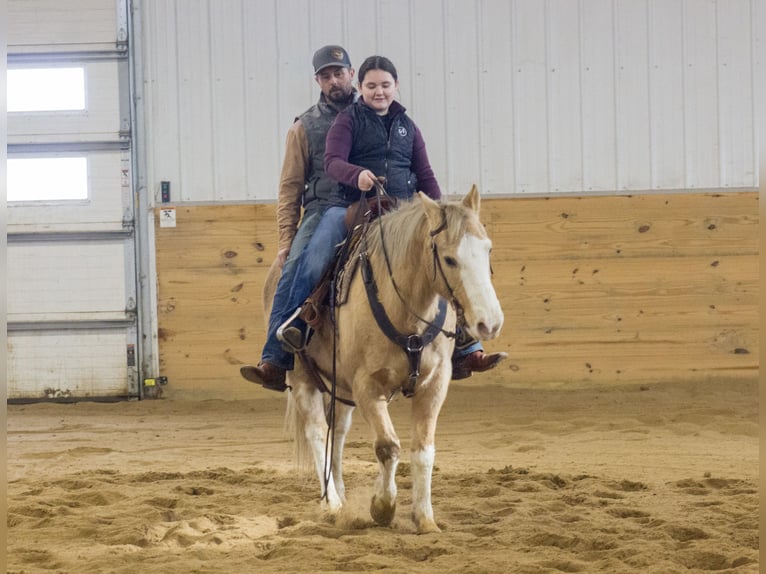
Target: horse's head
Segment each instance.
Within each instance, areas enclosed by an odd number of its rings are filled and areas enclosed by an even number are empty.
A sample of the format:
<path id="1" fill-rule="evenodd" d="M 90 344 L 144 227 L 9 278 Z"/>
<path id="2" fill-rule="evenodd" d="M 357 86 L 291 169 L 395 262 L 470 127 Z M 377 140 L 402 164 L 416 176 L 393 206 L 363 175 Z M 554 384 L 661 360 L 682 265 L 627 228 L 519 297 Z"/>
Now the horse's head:
<path id="1" fill-rule="evenodd" d="M 439 203 L 432 200 L 422 193 L 418 194 L 423 205 L 429 225 L 433 246 L 436 280 L 444 297 L 452 300 L 464 312 L 465 328 L 473 337 L 483 340 L 491 339 L 499 335 L 504 319 L 503 313 L 491 280 L 490 254 L 492 243 L 479 219 L 480 196 L 475 184 L 462 201 Z"/>

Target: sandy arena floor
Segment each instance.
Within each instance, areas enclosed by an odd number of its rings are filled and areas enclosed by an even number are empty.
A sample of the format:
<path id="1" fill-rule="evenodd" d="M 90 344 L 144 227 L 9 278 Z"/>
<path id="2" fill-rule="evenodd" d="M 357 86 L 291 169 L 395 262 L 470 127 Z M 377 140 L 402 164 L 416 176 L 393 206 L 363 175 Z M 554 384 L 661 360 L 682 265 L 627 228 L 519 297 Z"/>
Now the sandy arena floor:
<path id="1" fill-rule="evenodd" d="M 285 397 L 262 389 L 243 400 L 185 400 L 167 393 L 165 399 L 139 402 L 17 405 L 8 407 L 8 573 L 231 573 L 360 572 L 466 574 L 592 572 L 625 573 L 758 572 L 758 383 L 727 382 L 606 388 L 508 388 L 487 376 L 453 384 L 439 422 L 432 502 L 442 534 L 416 535 L 409 517 L 410 485 L 408 448 L 403 448 L 397 516 L 391 528 L 375 527 L 368 514 L 370 492 L 376 468 L 369 432 L 357 415 L 346 452 L 348 507 L 334 524 L 321 514 L 314 477 L 295 472 L 291 446 L 281 431 Z M 398 396 L 390 406 L 404 447 L 409 436 L 408 402 Z"/>

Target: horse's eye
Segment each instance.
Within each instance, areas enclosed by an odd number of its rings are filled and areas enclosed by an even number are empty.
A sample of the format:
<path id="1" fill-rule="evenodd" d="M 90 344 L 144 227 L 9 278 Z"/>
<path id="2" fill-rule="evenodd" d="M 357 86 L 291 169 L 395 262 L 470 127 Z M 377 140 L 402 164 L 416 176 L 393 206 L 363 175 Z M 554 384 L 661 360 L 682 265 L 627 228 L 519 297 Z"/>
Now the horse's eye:
<path id="1" fill-rule="evenodd" d="M 445 263 L 450 267 L 457 267 L 458 265 L 457 261 L 452 257 L 448 256 L 447 255 L 444 259 Z"/>

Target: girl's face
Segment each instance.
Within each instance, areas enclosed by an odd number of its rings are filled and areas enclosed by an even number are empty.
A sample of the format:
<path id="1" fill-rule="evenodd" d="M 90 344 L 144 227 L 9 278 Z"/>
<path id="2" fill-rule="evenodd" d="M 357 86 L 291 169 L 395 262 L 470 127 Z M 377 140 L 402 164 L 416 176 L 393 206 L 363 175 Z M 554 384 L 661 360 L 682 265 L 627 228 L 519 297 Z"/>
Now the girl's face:
<path id="1" fill-rule="evenodd" d="M 365 104 L 371 108 L 379 115 L 385 115 L 394 99 L 398 88 L 398 83 L 389 72 L 377 69 L 372 69 L 367 71 L 363 79 L 360 84 L 360 90 Z"/>

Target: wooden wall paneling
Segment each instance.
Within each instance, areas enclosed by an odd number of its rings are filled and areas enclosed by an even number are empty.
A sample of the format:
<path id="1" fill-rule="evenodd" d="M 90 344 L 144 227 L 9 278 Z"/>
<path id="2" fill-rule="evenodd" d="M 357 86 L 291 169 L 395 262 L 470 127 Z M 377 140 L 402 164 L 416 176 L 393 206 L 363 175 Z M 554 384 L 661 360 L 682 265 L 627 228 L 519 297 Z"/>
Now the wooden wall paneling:
<path id="1" fill-rule="evenodd" d="M 626 197 L 490 200 L 482 202 L 483 216 L 494 244 L 493 261 L 496 288 L 506 314 L 506 324 L 499 346 L 511 354 L 508 377 L 525 383 L 558 381 L 581 382 L 645 381 L 708 376 L 754 376 L 757 371 L 757 222 L 757 194 L 707 195 L 649 195 Z"/>
<path id="2" fill-rule="evenodd" d="M 486 343 L 487 349 L 508 351 L 511 358 L 494 372 L 471 379 L 471 384 L 484 382 L 513 385 L 602 384 L 627 384 L 674 380 L 755 378 L 758 370 L 758 193 L 696 194 L 626 196 L 492 199 L 482 201 L 482 217 L 493 240 L 494 282 L 507 319 L 500 339 Z M 274 205 L 179 206 L 176 228 L 157 228 L 161 366 L 171 383 L 191 388 L 239 382 L 239 365 L 258 360 L 265 333 L 261 296 L 263 281 L 276 252 L 277 237 Z"/>
<path id="3" fill-rule="evenodd" d="M 233 381 L 238 379 L 239 365 L 258 359 L 264 340 L 264 322 L 262 296 L 264 278 L 278 250 L 275 205 L 223 206 L 190 206 L 176 208 L 177 224 L 175 228 L 156 227 L 158 283 L 158 331 L 161 371 L 174 384 L 193 388 L 217 385 L 222 380 Z"/>

